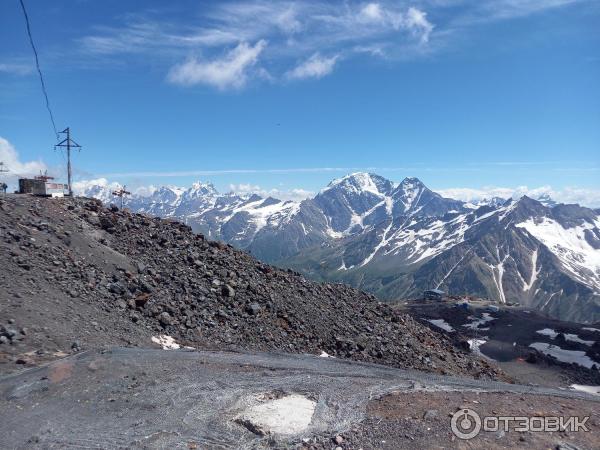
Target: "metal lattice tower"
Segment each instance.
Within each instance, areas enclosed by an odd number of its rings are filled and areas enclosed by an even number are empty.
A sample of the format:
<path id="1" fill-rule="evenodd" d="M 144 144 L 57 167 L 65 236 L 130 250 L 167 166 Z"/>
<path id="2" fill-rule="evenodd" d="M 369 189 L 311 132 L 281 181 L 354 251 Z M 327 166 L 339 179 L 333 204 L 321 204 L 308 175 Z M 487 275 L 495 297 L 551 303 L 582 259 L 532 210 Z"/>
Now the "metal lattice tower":
<path id="1" fill-rule="evenodd" d="M 73 196 L 72 187 L 72 177 L 71 154 L 71 149 L 74 148 L 81 149 L 81 146 L 71 139 L 70 134 L 70 128 L 68 127 L 58 134 L 66 134 L 66 138 L 54 146 L 56 147 L 63 147 L 67 149 L 67 166 L 68 186 L 69 196 Z"/>

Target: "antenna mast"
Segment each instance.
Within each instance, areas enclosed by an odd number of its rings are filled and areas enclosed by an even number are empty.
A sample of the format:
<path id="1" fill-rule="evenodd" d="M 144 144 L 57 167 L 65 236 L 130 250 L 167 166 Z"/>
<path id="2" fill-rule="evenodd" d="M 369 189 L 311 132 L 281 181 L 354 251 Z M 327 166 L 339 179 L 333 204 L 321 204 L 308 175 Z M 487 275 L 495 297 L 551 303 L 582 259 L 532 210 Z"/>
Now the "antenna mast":
<path id="1" fill-rule="evenodd" d="M 120 204 L 121 210 L 123 209 L 124 199 L 125 195 L 130 195 L 132 193 L 126 190 L 126 186 L 123 186 L 123 187 L 119 189 L 112 192 L 114 196 L 120 197 Z"/>
<path id="2" fill-rule="evenodd" d="M 68 186 L 69 196 L 73 196 L 72 187 L 72 179 L 71 156 L 71 148 L 76 148 L 80 149 L 82 147 L 70 138 L 70 128 L 68 127 L 58 134 L 66 134 L 66 138 L 54 146 L 56 147 L 66 147 L 67 151 L 67 166 Z"/>

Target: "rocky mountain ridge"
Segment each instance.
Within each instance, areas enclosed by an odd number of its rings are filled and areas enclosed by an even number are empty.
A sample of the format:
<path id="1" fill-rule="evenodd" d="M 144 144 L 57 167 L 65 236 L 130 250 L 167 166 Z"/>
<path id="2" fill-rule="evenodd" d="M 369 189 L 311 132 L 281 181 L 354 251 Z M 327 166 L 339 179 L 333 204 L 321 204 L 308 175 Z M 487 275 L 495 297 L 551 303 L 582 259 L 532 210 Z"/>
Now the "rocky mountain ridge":
<path id="1" fill-rule="evenodd" d="M 187 190 L 161 188 L 148 197 L 135 196 L 127 201 L 131 210 L 182 220 L 195 230 L 243 249 L 264 261 L 292 268 L 315 279 L 340 281 L 374 293 L 385 300 L 419 296 L 424 289 L 437 287 L 457 294 L 466 293 L 502 302 L 518 302 L 565 320 L 600 321 L 600 219 L 597 211 L 575 205 L 560 205 L 545 197 L 538 201 L 525 197 L 517 200 L 493 198 L 476 205 L 442 197 L 429 189 L 417 178 L 406 178 L 398 184 L 374 174 L 356 173 L 333 181 L 313 198 L 298 202 L 287 202 L 255 195 L 220 194 L 209 184 L 196 184 Z M 108 194 L 100 190 L 85 192 L 90 196 L 110 202 Z"/>
<path id="2" fill-rule="evenodd" d="M 372 296 L 345 285 L 315 283 L 294 272 L 275 268 L 221 242 L 208 240 L 182 223 L 104 207 L 99 201 L 82 199 L 47 199 L 21 195 L 8 195 L 0 200 L 0 253 L 4 262 L 0 278 L 2 317 L 9 321 L 1 324 L 0 363 L 34 365 L 38 361 L 81 349 L 111 345 L 151 346 L 153 339 L 163 345 L 184 345 L 205 349 L 239 349 L 311 353 L 438 372 L 487 377 L 501 377 L 494 367 L 453 346 L 449 340 L 429 330 L 406 315 L 398 314 Z"/>

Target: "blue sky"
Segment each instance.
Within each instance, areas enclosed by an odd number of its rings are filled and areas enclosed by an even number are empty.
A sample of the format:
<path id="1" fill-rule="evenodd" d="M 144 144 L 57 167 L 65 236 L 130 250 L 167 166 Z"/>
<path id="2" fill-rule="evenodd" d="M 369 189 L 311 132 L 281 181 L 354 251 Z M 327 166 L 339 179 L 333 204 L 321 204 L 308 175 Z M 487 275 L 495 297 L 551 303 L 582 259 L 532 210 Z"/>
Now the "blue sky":
<path id="1" fill-rule="evenodd" d="M 196 179 L 211 181 L 222 191 L 230 189 L 266 191 L 291 197 L 318 190 L 333 178 L 358 170 L 370 170 L 397 181 L 407 176 L 419 176 L 428 186 L 459 197 L 515 189 L 547 189 L 563 200 L 600 205 L 600 2 L 580 0 L 437 0 L 380 2 L 258 1 L 209 2 L 25 0 L 58 129 L 70 126 L 83 151 L 75 156 L 76 177 L 81 181 L 101 178 L 135 187 L 162 184 L 188 185 Z M 46 166 L 60 173 L 63 157 L 52 150 L 55 139 L 44 104 L 18 1 L 8 0 L 0 5 L 0 157 L 23 174 Z"/>

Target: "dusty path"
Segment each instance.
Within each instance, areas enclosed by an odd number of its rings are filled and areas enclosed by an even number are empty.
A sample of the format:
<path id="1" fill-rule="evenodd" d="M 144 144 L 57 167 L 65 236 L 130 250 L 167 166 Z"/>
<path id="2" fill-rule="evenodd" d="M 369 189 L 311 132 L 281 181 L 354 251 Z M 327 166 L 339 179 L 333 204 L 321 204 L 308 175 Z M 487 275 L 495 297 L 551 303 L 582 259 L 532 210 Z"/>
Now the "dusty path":
<path id="1" fill-rule="evenodd" d="M 552 396 L 552 402 L 561 398 L 579 402 L 595 412 L 600 406 L 600 398 L 583 393 L 435 375 L 369 364 L 303 355 L 150 350 L 116 348 L 109 351 L 89 351 L 40 367 L 0 379 L 0 434 L 3 438 L 3 448 L 235 448 L 294 447 L 303 445 L 303 438 L 321 448 L 332 448 L 338 444 L 322 443 L 338 433 L 356 434 L 352 440 L 340 442 L 341 448 L 378 448 L 372 439 L 378 439 L 375 424 L 370 427 L 371 433 L 359 434 L 361 421 L 372 419 L 374 409 L 386 394 L 401 393 L 423 396 L 442 391 L 510 393 L 514 395 Z M 238 419 L 251 407 L 296 394 L 314 402 L 314 412 L 307 428 L 292 435 L 263 436 L 250 424 Z M 443 444 L 451 448 L 457 444 L 445 431 Z M 403 433 L 397 433 L 396 439 L 407 439 Z"/>

